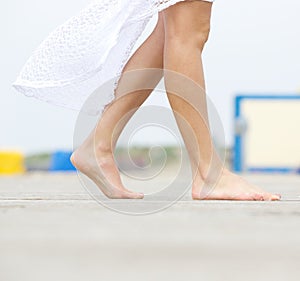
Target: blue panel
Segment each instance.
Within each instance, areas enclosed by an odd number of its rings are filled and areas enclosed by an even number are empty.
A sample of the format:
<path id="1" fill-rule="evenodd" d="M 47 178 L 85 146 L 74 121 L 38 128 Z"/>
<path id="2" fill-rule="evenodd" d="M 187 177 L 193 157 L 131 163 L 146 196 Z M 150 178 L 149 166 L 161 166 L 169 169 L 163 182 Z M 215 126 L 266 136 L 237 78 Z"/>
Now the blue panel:
<path id="1" fill-rule="evenodd" d="M 296 168 L 290 167 L 249 167 L 248 166 L 247 171 L 251 172 L 255 172 L 272 173 L 296 173 L 298 172 Z"/>
<path id="2" fill-rule="evenodd" d="M 236 95 L 235 100 L 235 123 L 241 116 L 241 104 L 243 100 L 251 99 L 252 100 L 300 100 L 300 95 L 298 94 L 294 95 L 290 94 L 259 94 L 242 93 Z M 241 172 L 245 164 L 243 157 L 243 137 L 235 132 L 234 143 L 233 167 L 234 172 Z M 292 172 L 296 172 L 300 173 L 300 169 L 288 167 L 247 167 L 246 171 L 255 172 L 278 172 L 283 173 Z"/>
<path id="3" fill-rule="evenodd" d="M 236 172 L 241 172 L 242 170 L 243 163 L 242 162 L 242 139 L 240 135 L 238 135 L 235 131 L 235 135 L 234 142 L 235 140 L 234 147 L 233 168 L 233 170 Z M 240 105 L 241 101 L 243 98 L 243 96 L 236 96 L 235 101 L 235 123 L 240 116 Z"/>
<path id="4" fill-rule="evenodd" d="M 295 95 L 287 94 L 286 95 L 282 94 L 278 95 L 270 94 L 260 94 L 262 95 L 254 94 L 238 94 L 236 97 L 239 101 L 243 99 L 250 99 L 267 100 L 300 100 L 300 96 L 299 94 Z"/>
<path id="5" fill-rule="evenodd" d="M 51 162 L 50 166 L 49 171 L 76 171 L 76 169 L 72 164 L 70 160 L 70 155 L 71 157 L 72 152 L 62 151 L 55 151 L 51 156 Z"/>

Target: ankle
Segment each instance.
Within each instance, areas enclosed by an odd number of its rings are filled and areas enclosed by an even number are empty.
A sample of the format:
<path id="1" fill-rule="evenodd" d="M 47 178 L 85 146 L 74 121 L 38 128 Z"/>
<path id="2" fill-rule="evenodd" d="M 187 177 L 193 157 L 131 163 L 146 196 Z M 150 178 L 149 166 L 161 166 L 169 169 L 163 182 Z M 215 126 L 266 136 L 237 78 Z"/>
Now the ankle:
<path id="1" fill-rule="evenodd" d="M 202 180 L 207 183 L 212 183 L 216 181 L 222 176 L 230 175 L 231 173 L 229 170 L 223 167 L 214 167 L 216 168 L 208 167 L 200 167 L 199 170 L 199 175 L 200 175 Z"/>
<path id="2" fill-rule="evenodd" d="M 101 142 L 101 141 L 96 144 L 98 145 L 95 145 L 95 151 L 96 153 L 104 156 L 106 155 L 108 156 L 113 154 L 112 146 L 111 144 L 106 142 Z"/>

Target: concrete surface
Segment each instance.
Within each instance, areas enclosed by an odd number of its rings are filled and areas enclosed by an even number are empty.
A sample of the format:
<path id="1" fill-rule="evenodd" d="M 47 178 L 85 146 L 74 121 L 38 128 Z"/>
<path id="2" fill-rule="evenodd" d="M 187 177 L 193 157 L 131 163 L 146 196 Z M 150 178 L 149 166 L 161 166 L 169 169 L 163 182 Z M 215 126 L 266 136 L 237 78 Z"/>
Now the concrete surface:
<path id="1" fill-rule="evenodd" d="M 264 202 L 194 201 L 190 200 L 188 194 L 175 204 L 164 211 L 146 216 L 128 216 L 111 211 L 94 201 L 81 186 L 76 174 L 51 174 L 35 173 L 22 176 L 0 178 L 0 281 L 9 281 L 62 280 L 66 281 L 89 280 L 213 280 L 299 280 L 300 276 L 300 176 L 246 175 L 248 179 L 270 191 L 282 193 L 284 199 L 280 202 Z M 135 204 L 135 202 L 118 201 L 113 204 Z"/>

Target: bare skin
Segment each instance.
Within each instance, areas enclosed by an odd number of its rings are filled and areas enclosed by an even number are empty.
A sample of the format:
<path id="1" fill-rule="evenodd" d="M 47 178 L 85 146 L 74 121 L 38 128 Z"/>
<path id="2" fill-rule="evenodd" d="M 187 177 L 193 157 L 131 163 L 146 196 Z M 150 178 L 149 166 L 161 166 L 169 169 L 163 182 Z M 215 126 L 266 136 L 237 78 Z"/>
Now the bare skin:
<path id="1" fill-rule="evenodd" d="M 205 89 L 205 85 L 201 57 L 202 50 L 208 37 L 211 11 L 211 3 L 199 1 L 182 2 L 172 6 L 160 13 L 158 23 L 154 31 L 129 60 L 122 73 L 127 73 L 133 70 L 149 68 L 157 68 L 174 71 L 188 78 L 201 88 Z M 176 89 L 176 95 L 172 94 L 172 90 L 176 85 L 171 76 L 165 73 L 165 82 L 169 100 L 176 117 L 178 125 L 183 136 L 189 154 L 194 177 L 193 181 L 192 194 L 192 199 L 219 200 L 279 200 L 280 196 L 265 192 L 224 168 L 213 147 L 208 122 L 205 92 L 200 91 L 197 101 L 201 114 L 190 104 L 184 100 L 186 92 Z M 82 145 L 71 155 L 71 161 L 77 169 L 92 179 L 107 197 L 112 198 L 142 199 L 144 194 L 129 191 L 123 186 L 118 169 L 114 161 L 113 152 L 116 142 L 121 132 L 134 113 L 153 91 L 145 90 L 121 97 L 118 96 L 118 89 L 122 88 L 123 83 L 121 77 L 116 94 L 116 100 L 107 106 L 98 125 Z M 159 82 L 161 77 L 141 77 L 145 79 L 152 79 L 154 84 Z M 191 132 L 182 121 L 183 119 L 188 122 L 193 132 L 191 137 Z M 211 173 L 210 164 L 213 163 L 216 173 Z M 182 95 L 183 99 L 178 96 Z"/>
<path id="2" fill-rule="evenodd" d="M 121 76 L 115 95 L 116 99 L 106 107 L 99 123 L 82 145 L 72 154 L 71 159 L 74 166 L 80 171 L 92 179 L 107 197 L 117 199 L 139 199 L 143 198 L 143 194 L 132 192 L 128 190 L 123 186 L 118 169 L 114 161 L 113 152 L 116 143 L 119 136 L 126 124 L 134 113 L 143 103 L 153 90 L 144 90 L 123 96 L 118 92 L 122 92 L 121 88 L 126 86 L 126 81 L 123 81 Z M 163 57 L 164 29 L 162 16 L 160 13 L 157 25 L 153 32 L 134 54 L 127 63 L 122 73 L 127 73 L 134 70 L 152 68 L 163 69 Z M 161 80 L 163 72 L 160 77 L 141 77 L 146 80 L 153 79 L 153 88 Z"/>
<path id="3" fill-rule="evenodd" d="M 165 81 L 169 100 L 173 110 L 185 119 L 191 126 L 197 143 L 195 148 L 195 143 L 190 141 L 194 139 L 187 130 L 180 118 L 177 118 L 177 122 L 183 136 L 188 151 L 190 156 L 194 177 L 192 192 L 193 199 L 220 200 L 279 200 L 280 196 L 271 194 L 260 189 L 224 168 L 213 147 L 208 124 L 208 118 L 206 104 L 206 97 L 205 92 L 198 91 L 199 101 L 199 111 L 189 104 L 167 90 L 176 88 L 178 95 L 178 91 L 184 98 L 186 93 L 176 86 L 176 79 L 168 79 L 170 75 L 165 75 Z M 164 69 L 174 71 L 183 75 L 191 79 L 203 89 L 205 89 L 204 77 L 201 56 L 204 46 L 209 34 L 211 10 L 212 4 L 207 2 L 197 1 L 190 2 L 182 2 L 170 7 L 163 12 L 164 16 L 165 34 Z M 213 158 L 213 168 L 218 172 L 215 174 L 209 173 L 211 162 Z M 195 160 L 195 151 L 200 151 Z"/>

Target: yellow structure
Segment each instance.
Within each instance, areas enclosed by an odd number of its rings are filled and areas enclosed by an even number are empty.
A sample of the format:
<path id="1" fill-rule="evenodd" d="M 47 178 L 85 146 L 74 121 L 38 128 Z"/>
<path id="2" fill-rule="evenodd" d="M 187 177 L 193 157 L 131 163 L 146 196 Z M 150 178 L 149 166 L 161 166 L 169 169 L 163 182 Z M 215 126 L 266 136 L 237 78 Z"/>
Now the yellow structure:
<path id="1" fill-rule="evenodd" d="M 7 175 L 23 173 L 25 171 L 24 160 L 24 156 L 23 154 L 19 152 L 7 151 L 0 151 L 0 175 Z"/>

